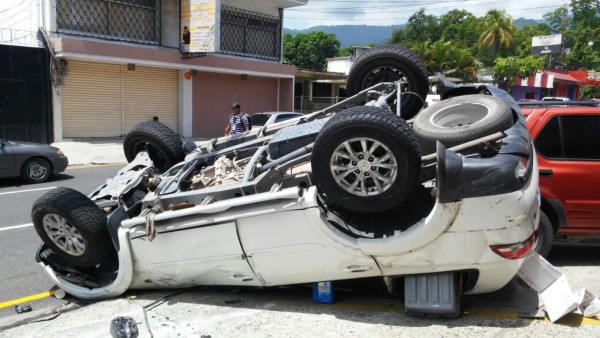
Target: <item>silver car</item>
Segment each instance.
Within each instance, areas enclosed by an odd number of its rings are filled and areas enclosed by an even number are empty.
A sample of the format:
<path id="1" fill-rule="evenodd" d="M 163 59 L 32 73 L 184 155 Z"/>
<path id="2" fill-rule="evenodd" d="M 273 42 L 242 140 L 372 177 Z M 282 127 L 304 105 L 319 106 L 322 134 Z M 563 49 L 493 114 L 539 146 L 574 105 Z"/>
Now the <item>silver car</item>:
<path id="1" fill-rule="evenodd" d="M 252 124 L 254 127 L 269 125 L 275 123 L 281 122 L 293 118 L 302 116 L 304 114 L 292 112 L 259 112 L 261 113 L 256 113 L 251 116 Z"/>
<path id="2" fill-rule="evenodd" d="M 68 165 L 68 159 L 60 149 L 48 145 L 28 142 L 12 141 L 0 139 L 0 178 L 16 177 L 20 177 L 27 182 L 32 183 L 39 183 L 48 180 L 52 174 L 56 174 L 64 171 Z"/>

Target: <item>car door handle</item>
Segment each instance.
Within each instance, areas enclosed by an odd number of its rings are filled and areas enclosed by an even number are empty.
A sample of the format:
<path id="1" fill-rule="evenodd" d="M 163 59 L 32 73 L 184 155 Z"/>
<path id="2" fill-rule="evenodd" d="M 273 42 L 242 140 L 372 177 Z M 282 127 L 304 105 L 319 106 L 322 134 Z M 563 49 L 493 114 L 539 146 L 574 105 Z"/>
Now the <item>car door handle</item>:
<path id="1" fill-rule="evenodd" d="M 539 175 L 541 176 L 552 177 L 553 175 L 553 170 L 549 169 L 540 169 L 539 171 Z"/>
<path id="2" fill-rule="evenodd" d="M 352 266 L 346 266 L 348 267 L 342 269 L 342 271 L 347 272 L 355 273 L 356 272 L 364 272 L 372 270 L 372 267 L 370 266 L 350 265 Z"/>

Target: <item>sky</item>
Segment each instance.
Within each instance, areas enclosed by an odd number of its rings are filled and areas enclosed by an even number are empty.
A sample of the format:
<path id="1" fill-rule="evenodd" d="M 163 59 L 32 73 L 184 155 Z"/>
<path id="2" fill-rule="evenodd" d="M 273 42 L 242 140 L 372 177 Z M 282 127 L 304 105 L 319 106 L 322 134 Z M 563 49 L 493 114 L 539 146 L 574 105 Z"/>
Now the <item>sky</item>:
<path id="1" fill-rule="evenodd" d="M 522 18 L 531 19 L 542 19 L 543 15 L 569 3 L 569 0 L 442 0 L 308 0 L 308 5 L 286 9 L 284 16 L 284 27 L 291 29 L 303 29 L 323 25 L 394 25 L 405 24 L 410 16 L 425 7 L 425 14 L 440 16 L 453 9 L 464 9 L 479 17 L 484 15 L 490 9 L 503 9 L 514 19 Z"/>

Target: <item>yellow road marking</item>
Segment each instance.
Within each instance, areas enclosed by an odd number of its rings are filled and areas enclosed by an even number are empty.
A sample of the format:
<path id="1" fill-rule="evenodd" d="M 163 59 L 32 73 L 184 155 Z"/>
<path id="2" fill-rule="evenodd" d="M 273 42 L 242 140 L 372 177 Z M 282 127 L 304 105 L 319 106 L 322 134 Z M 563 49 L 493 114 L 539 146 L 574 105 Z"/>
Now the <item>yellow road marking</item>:
<path id="1" fill-rule="evenodd" d="M 41 293 L 12 300 L 1 303 L 0 304 L 0 309 L 12 306 L 31 301 L 53 296 L 55 292 L 54 290 L 53 290 Z"/>

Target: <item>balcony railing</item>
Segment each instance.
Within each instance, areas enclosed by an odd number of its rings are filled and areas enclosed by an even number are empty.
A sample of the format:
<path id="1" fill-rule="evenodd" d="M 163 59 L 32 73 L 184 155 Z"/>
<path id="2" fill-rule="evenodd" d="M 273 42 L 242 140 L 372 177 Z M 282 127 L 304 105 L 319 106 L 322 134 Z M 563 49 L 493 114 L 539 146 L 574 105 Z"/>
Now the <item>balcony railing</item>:
<path id="1" fill-rule="evenodd" d="M 103 39 L 142 43 L 147 44 L 160 44 L 160 0 L 56 0 L 56 6 L 57 24 L 59 33 L 99 38 Z"/>

